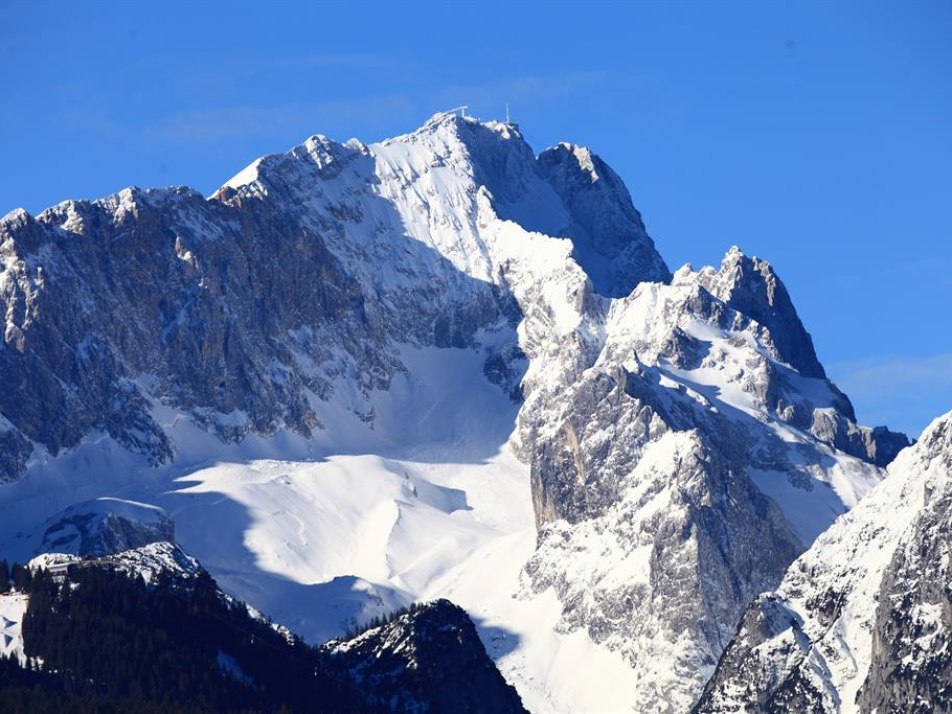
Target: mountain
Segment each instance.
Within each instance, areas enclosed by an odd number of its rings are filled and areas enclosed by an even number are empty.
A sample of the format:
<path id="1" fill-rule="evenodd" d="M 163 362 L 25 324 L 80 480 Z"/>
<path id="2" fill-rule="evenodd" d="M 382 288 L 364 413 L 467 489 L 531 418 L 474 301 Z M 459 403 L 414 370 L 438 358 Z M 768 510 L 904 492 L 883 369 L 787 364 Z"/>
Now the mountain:
<path id="1" fill-rule="evenodd" d="M 473 623 L 463 610 L 445 599 L 413 607 L 407 611 L 346 641 L 332 641 L 321 649 L 335 668 L 344 672 L 366 695 L 375 708 L 397 712 L 415 711 L 478 712 L 524 712 L 518 696 L 487 657 Z"/>
<path id="2" fill-rule="evenodd" d="M 152 539 L 164 512 L 182 545 L 201 560 L 223 588 L 316 644 L 418 600 L 449 599 L 471 614 L 487 651 L 530 710 L 687 710 L 695 702 L 752 598 L 778 586 L 788 567 L 831 523 L 874 488 L 907 439 L 886 429 L 859 426 L 848 398 L 829 381 L 785 286 L 769 264 L 732 247 L 719 267 L 667 269 L 619 177 L 589 149 L 564 143 L 535 155 L 515 125 L 440 114 L 410 134 L 372 144 L 314 136 L 289 152 L 258 158 L 207 199 L 188 189 L 126 190 L 104 200 L 65 202 L 35 217 L 18 210 L 0 220 L 0 298 L 7 321 L 0 356 L 0 469 L 0 550 L 24 558 L 55 542 L 81 551 L 84 541 Z"/>
<path id="3" fill-rule="evenodd" d="M 359 394 L 386 387 L 405 366 L 393 352 L 394 342 L 460 348 L 474 345 L 477 331 L 513 327 L 519 312 L 498 274 L 502 267 L 477 222 L 476 194 L 494 195 L 503 215 L 531 213 L 579 237 L 568 247 L 600 265 L 598 276 L 612 290 L 668 275 L 620 181 L 605 168 L 609 183 L 592 188 L 593 173 L 565 168 L 579 157 L 560 148 L 536 158 L 514 129 L 502 124 L 485 125 L 441 115 L 413 135 L 369 147 L 354 141 L 343 145 L 315 136 L 288 154 L 262 158 L 232 180 L 209 201 L 189 189 L 127 190 L 99 202 L 68 201 L 35 217 L 17 210 L 0 221 L 0 293 L 5 309 L 4 349 L 0 352 L 3 476 L 8 481 L 21 475 L 30 459 L 75 447 L 91 433 L 102 433 L 158 465 L 173 459 L 175 445 L 150 409 L 156 400 L 186 412 L 191 419 L 234 441 L 251 432 L 271 435 L 284 426 L 307 437 L 322 424 L 310 399 L 327 399 L 340 376 L 353 381 Z M 369 420 L 372 407 L 365 398 L 358 403 Z"/>
<path id="4" fill-rule="evenodd" d="M 952 710 L 952 641 L 948 627 L 952 617 L 949 526 L 952 518 L 952 412 L 931 423 L 914 447 L 903 451 L 890 466 L 886 478 L 858 506 L 836 521 L 791 567 L 778 588 L 757 598 L 749 607 L 695 711 L 702 712 L 768 711 L 773 712 L 932 712 Z"/>
<path id="5" fill-rule="evenodd" d="M 670 284 L 644 283 L 601 313 L 599 338 L 581 346 L 571 376 L 530 392 L 520 417 L 534 447 L 530 457 L 535 513 L 540 528 L 538 546 L 526 568 L 534 593 L 554 587 L 563 603 L 562 629 L 585 628 L 592 639 L 626 655 L 633 669 L 632 698 L 638 711 L 686 711 L 702 688 L 749 600 L 779 581 L 789 565 L 831 522 L 879 482 L 875 451 L 864 445 L 876 442 L 880 457 L 906 442 L 874 441 L 875 433 L 853 425 L 850 402 L 823 377 L 812 348 L 778 278 L 768 266 L 733 249 L 718 269 L 678 270 Z M 767 306 L 773 298 L 774 308 L 760 307 L 770 317 L 770 327 L 739 311 L 754 299 Z"/>
<path id="6" fill-rule="evenodd" d="M 1 665 L 0 702 L 17 709 L 35 708 L 45 701 L 65 708 L 185 710 L 309 711 L 524 712 L 514 688 L 507 685 L 489 659 L 466 613 L 446 601 L 422 604 L 350 640 L 335 641 L 323 649 L 310 648 L 251 609 L 221 592 L 205 570 L 176 546 L 166 542 L 96 558 L 46 554 L 31 561 L 29 568 L 13 572 L 18 589 L 0 595 L 0 613 L 17 608 L 18 641 L 13 644 L 19 664 Z"/>
<path id="7" fill-rule="evenodd" d="M 6 671 L 0 699 L 10 706 L 32 710 L 47 701 L 65 709 L 174 710 L 301 710 L 313 706 L 327 711 L 368 709 L 350 683 L 321 668 L 314 653 L 250 612 L 245 606 L 222 594 L 206 571 L 172 544 L 163 543 L 94 560 L 49 553 L 31 561 L 29 568 L 14 570 L 14 591 L 0 598 L 25 598 L 19 646 L 29 669 Z"/>

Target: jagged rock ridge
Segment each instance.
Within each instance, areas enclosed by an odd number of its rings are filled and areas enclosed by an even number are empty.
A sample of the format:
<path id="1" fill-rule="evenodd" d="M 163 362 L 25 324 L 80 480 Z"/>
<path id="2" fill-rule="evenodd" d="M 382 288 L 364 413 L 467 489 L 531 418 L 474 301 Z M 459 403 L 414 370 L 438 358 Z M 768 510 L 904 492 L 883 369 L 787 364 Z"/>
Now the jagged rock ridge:
<path id="1" fill-rule="evenodd" d="M 668 273 L 618 179 L 606 168 L 601 183 L 587 175 L 565 176 L 571 157 L 535 159 L 516 129 L 440 116 L 412 135 L 369 147 L 354 141 L 344 145 L 315 136 L 289 153 L 261 158 L 208 201 L 190 189 L 127 190 L 101 201 L 68 201 L 35 217 L 17 210 L 0 221 L 0 296 L 6 321 L 0 354 L 0 401 L 3 479 L 16 479 L 37 447 L 54 456 L 94 431 L 106 432 L 124 446 L 160 463 L 172 459 L 174 447 L 150 409 L 157 400 L 181 409 L 228 440 L 288 427 L 306 435 L 321 426 L 308 400 L 328 398 L 338 378 L 354 380 L 362 391 L 385 386 L 401 366 L 391 347 L 395 340 L 439 347 L 472 345 L 477 330 L 518 320 L 518 311 L 499 279 L 475 222 L 476 187 L 482 184 L 507 211 L 546 206 L 562 223 L 559 235 L 576 233 L 575 249 L 620 266 L 625 275 L 605 277 L 613 285 L 667 277 Z M 579 181 L 600 198 L 588 204 L 575 196 Z"/>
<path id="2" fill-rule="evenodd" d="M 788 566 L 838 514 L 855 504 L 881 477 L 865 444 L 874 432 L 853 425 L 850 402 L 816 368 L 812 344 L 788 337 L 806 334 L 770 266 L 731 249 L 719 270 L 677 270 L 670 285 L 646 283 L 579 322 L 574 341 L 562 339 L 557 364 L 574 366 L 571 374 L 551 379 L 557 368 L 543 356 L 538 385 L 531 365 L 524 386 L 528 398 L 519 420 L 528 444 L 540 544 L 527 566 L 529 589 L 538 594 L 553 586 L 564 604 L 562 625 L 568 632 L 582 626 L 594 640 L 628 655 L 635 671 L 635 707 L 642 710 L 679 712 L 690 707 L 729 641 L 737 621 L 752 598 L 780 581 Z M 750 303 L 756 296 L 787 307 L 770 314 L 771 328 L 732 306 Z M 880 446 L 880 453 L 907 442 L 899 437 Z M 596 320 L 600 328 L 593 339 L 582 332 Z"/>

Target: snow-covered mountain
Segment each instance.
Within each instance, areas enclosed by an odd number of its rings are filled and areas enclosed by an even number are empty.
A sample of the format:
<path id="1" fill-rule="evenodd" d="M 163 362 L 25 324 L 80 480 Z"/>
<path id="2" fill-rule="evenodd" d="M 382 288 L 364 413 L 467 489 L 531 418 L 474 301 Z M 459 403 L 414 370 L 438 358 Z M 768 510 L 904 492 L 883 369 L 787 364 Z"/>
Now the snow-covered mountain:
<path id="1" fill-rule="evenodd" d="M 193 557 L 184 552 L 177 544 L 167 541 L 158 541 L 130 549 L 100 554 L 94 557 L 87 555 L 82 556 L 59 552 L 45 552 L 31 559 L 27 565 L 32 570 L 58 570 L 63 573 L 71 565 L 102 567 L 134 577 L 138 577 L 148 584 L 161 576 L 165 576 L 183 581 L 192 580 L 205 571 L 200 563 Z"/>
<path id="2" fill-rule="evenodd" d="M 685 712 L 694 703 L 751 599 L 779 584 L 789 564 L 881 480 L 882 470 L 908 442 L 903 435 L 857 425 L 850 401 L 828 380 L 785 287 L 769 265 L 732 247 L 719 267 L 667 269 L 618 175 L 588 149 L 563 143 L 536 156 L 514 125 L 441 114 L 411 134 L 374 144 L 312 137 L 288 153 L 259 158 L 207 199 L 188 189 L 128 190 L 97 202 L 65 202 L 34 218 L 19 210 L 0 220 L 0 300 L 6 321 L 0 368 L 0 548 L 18 558 L 42 549 L 42 539 L 81 538 L 79 523 L 96 503 L 94 523 L 121 522 L 102 515 L 103 497 L 161 508 L 174 523 L 176 537 L 232 593 L 315 642 L 418 599 L 448 598 L 471 613 L 491 656 L 531 710 L 620 709 Z"/>
<path id="3" fill-rule="evenodd" d="M 537 158 L 509 125 L 472 123 L 452 116 L 439 116 L 413 134 L 371 146 L 313 137 L 287 154 L 262 158 L 233 178 L 210 201 L 187 189 L 142 191 L 132 188 L 98 202 L 68 201 L 35 217 L 16 210 L 0 222 L 1 288 L 5 319 L 0 396 L 4 446 L 3 475 L 8 481 L 22 474 L 30 459 L 72 448 L 96 431 L 160 464 L 173 459 L 175 446 L 153 414 L 153 401 L 180 408 L 227 439 L 288 428 L 306 436 L 322 427 L 320 402 L 333 394 L 343 379 L 354 393 L 348 407 L 372 422 L 374 407 L 366 392 L 385 388 L 405 368 L 394 345 L 473 347 L 478 332 L 512 331 L 520 316 L 502 275 L 509 252 L 495 245 L 479 221 L 503 222 L 492 205 L 503 215 L 528 215 L 544 221 L 557 235 L 576 234 L 563 248 L 546 247 L 551 260 L 564 261 L 568 252 L 579 252 L 597 268 L 593 280 L 610 292 L 628 289 L 642 279 L 665 279 L 668 274 L 618 178 L 582 150 L 553 149 Z M 494 378 L 519 381 L 510 358 L 501 348 L 492 364 Z M 590 188 L 597 168 L 606 176 Z"/>
<path id="4" fill-rule="evenodd" d="M 952 413 L 933 421 L 914 447 L 906 450 L 889 466 L 887 477 L 854 509 L 839 519 L 794 563 L 777 589 L 756 599 L 748 609 L 696 711 L 705 712 L 771 711 L 776 712 L 935 712 L 952 710 L 952 588 L 950 525 L 952 521 Z"/>
<path id="5" fill-rule="evenodd" d="M 581 348 L 572 377 L 529 393 L 521 418 L 533 448 L 530 458 L 539 543 L 526 569 L 534 592 L 555 588 L 564 607 L 560 628 L 584 627 L 593 639 L 625 654 L 633 668 L 632 697 L 639 711 L 686 711 L 711 671 L 749 600 L 781 579 L 789 563 L 839 514 L 855 504 L 880 478 L 864 443 L 876 443 L 871 431 L 853 426 L 850 404 L 821 374 L 813 349 L 771 268 L 732 249 L 718 270 L 678 270 L 670 284 L 644 283 L 602 312 L 599 337 Z M 763 324 L 739 310 L 747 301 L 767 305 Z M 836 449 L 838 443 L 864 459 Z"/>
<path id="6" fill-rule="evenodd" d="M 160 576 L 183 582 L 193 581 L 203 570 L 200 564 L 175 544 L 167 541 L 159 541 L 140 547 L 100 553 L 96 558 L 84 557 L 64 552 L 44 552 L 31 559 L 25 566 L 32 571 L 49 571 L 64 579 L 69 567 L 79 565 L 86 567 L 102 567 L 133 577 L 141 578 L 146 583 L 154 582 Z M 27 662 L 22 627 L 30 599 L 27 592 L 13 588 L 8 589 L 11 583 L 3 582 L 0 587 L 0 656 L 15 659 L 24 666 Z"/>

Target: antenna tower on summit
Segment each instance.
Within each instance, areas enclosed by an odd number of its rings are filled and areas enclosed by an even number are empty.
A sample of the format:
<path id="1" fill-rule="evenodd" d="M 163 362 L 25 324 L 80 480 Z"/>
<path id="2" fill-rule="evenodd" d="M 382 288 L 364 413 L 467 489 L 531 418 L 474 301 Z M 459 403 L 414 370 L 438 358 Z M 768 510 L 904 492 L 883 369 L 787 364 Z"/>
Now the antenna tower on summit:
<path id="1" fill-rule="evenodd" d="M 505 104 L 506 114 L 506 123 L 507 125 L 511 123 L 510 120 L 510 114 L 508 102 Z"/>
<path id="2" fill-rule="evenodd" d="M 462 105 L 441 113 L 447 115 L 459 113 L 460 117 L 464 119 L 466 118 L 466 110 L 468 109 L 468 105 Z"/>

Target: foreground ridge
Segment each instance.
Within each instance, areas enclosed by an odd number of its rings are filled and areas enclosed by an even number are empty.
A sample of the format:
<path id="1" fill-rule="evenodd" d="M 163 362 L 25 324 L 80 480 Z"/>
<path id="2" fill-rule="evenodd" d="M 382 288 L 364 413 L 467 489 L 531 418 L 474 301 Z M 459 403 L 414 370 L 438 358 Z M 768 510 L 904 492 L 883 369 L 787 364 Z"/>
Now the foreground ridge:
<path id="1" fill-rule="evenodd" d="M 906 450 L 890 465 L 886 478 L 854 509 L 842 517 L 793 564 L 777 589 L 758 598 L 749 608 L 696 709 L 699 713 L 755 710 L 789 712 L 948 711 L 952 706 L 952 643 L 948 629 L 952 618 L 952 598 L 948 589 L 950 556 L 949 525 L 952 514 L 952 414 L 947 414 L 930 424 L 914 447 Z"/>
<path id="2" fill-rule="evenodd" d="M 95 558 L 45 554 L 31 561 L 29 568 L 14 569 L 15 590 L 0 593 L 0 612 L 10 613 L 12 603 L 20 606 L 17 623 L 23 625 L 13 663 L 0 658 L 4 686 L 0 688 L 0 702 L 12 708 L 25 709 L 56 703 L 58 707 L 88 706 L 161 711 L 171 707 L 222 710 L 485 712 L 524 712 L 517 695 L 490 662 L 466 613 L 445 600 L 417 605 L 411 611 L 350 641 L 337 641 L 322 649 L 309 648 L 288 631 L 273 625 L 254 610 L 222 593 L 200 564 L 172 543 L 163 542 Z"/>

